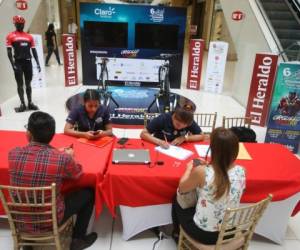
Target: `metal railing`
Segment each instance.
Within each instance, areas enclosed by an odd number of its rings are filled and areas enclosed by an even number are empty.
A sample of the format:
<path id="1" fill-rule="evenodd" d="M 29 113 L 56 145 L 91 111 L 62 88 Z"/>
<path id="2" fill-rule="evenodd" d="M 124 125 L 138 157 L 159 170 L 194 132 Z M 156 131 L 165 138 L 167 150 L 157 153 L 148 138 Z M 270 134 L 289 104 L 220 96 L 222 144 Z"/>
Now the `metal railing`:
<path id="1" fill-rule="evenodd" d="M 297 10 L 298 13 L 300 13 L 300 1 L 296 0 L 290 0 L 291 4 L 293 4 L 293 5 Z"/>
<path id="2" fill-rule="evenodd" d="M 278 37 L 267 15 L 261 3 L 262 0 L 255 0 L 257 6 L 264 21 L 265 22 L 268 29 L 269 30 L 272 37 L 276 45 L 278 52 L 281 56 L 283 60 L 284 61 L 288 61 L 288 58 L 286 54 L 285 53 L 281 53 L 281 51 L 285 51 L 284 50 Z"/>

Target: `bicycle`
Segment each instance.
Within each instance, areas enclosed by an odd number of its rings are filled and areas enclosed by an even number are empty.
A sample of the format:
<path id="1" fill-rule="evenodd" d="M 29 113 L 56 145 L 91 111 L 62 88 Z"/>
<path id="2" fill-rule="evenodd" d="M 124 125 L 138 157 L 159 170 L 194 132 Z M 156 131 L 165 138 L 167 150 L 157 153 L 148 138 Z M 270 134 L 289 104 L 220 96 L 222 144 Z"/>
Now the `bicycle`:
<path id="1" fill-rule="evenodd" d="M 150 110 L 154 104 L 155 102 L 159 113 L 166 113 L 175 110 L 175 109 L 177 105 L 177 99 L 175 95 L 176 94 L 171 93 L 170 90 L 170 78 L 169 80 L 170 64 L 169 59 L 173 57 L 177 56 L 177 54 L 162 54 L 157 58 L 165 60 L 164 61 L 164 63 L 159 67 L 158 72 L 159 85 L 160 89 L 158 93 L 156 94 L 155 95 L 154 99 L 151 103 L 148 108 L 148 112 L 150 112 Z M 163 104 L 163 110 L 161 110 L 161 101 Z M 174 98 L 173 102 L 170 100 Z"/>
<path id="2" fill-rule="evenodd" d="M 110 90 L 109 92 L 107 87 L 108 77 L 108 73 L 107 64 L 109 60 L 108 58 L 102 57 L 96 57 L 96 64 L 99 64 L 100 66 L 100 72 L 97 90 L 99 91 L 100 97 L 100 101 L 101 105 L 103 105 L 109 107 L 110 101 L 111 100 L 119 109 L 119 105 L 115 99 L 113 98 L 112 93 Z"/>

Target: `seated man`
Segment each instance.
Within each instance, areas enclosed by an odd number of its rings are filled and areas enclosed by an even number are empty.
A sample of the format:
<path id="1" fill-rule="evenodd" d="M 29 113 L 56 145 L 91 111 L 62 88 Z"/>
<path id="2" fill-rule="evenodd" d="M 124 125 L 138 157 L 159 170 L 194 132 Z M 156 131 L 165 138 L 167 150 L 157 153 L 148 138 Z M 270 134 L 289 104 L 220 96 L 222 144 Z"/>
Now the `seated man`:
<path id="1" fill-rule="evenodd" d="M 186 141 L 187 142 L 191 142 L 204 140 L 206 138 L 201 133 L 201 129 L 193 119 L 193 113 L 183 108 L 179 107 L 174 112 L 162 114 L 159 116 L 153 119 L 141 133 L 140 136 L 143 139 L 152 143 L 160 146 L 164 148 L 169 148 L 169 142 L 171 142 L 171 145 L 179 145 Z"/>
<path id="2" fill-rule="evenodd" d="M 55 120 L 49 114 L 39 111 L 31 114 L 28 121 L 27 130 L 27 136 L 29 144 L 24 147 L 18 147 L 10 151 L 8 156 L 9 166 L 10 184 L 13 186 L 34 187 L 49 186 L 53 183 L 56 183 L 57 189 L 57 209 L 58 223 L 61 224 L 67 220 L 70 216 L 76 214 L 77 218 L 72 237 L 70 250 L 79 250 L 84 249 L 93 244 L 97 237 L 97 233 L 86 234 L 87 229 L 94 205 L 94 190 L 87 188 L 68 194 L 65 198 L 61 193 L 61 188 L 63 180 L 68 179 L 78 179 L 82 173 L 81 165 L 75 162 L 73 155 L 74 153 L 72 148 L 67 148 L 61 151 L 49 145 L 55 133 Z M 32 227 L 31 224 L 27 224 L 22 230 L 32 233 L 37 233 L 51 230 L 51 225 L 40 227 Z M 36 220 L 28 215 L 28 221 Z M 30 247 L 24 249 L 33 249 Z"/>

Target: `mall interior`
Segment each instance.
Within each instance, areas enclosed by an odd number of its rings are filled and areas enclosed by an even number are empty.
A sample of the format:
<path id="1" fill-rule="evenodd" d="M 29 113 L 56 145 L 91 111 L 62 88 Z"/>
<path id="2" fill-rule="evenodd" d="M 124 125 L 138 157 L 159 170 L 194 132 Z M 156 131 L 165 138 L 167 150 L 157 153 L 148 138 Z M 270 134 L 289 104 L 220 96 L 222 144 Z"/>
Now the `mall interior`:
<path id="1" fill-rule="evenodd" d="M 56 131 L 53 147 L 64 147 L 70 144 L 74 145 L 74 157 L 83 167 L 84 181 L 66 183 L 66 191 L 88 186 L 95 190 L 95 206 L 87 231 L 99 234 L 96 240 L 88 249 L 115 250 L 139 250 L 212 249 L 216 248 L 191 248 L 177 245 L 172 236 L 171 191 L 175 197 L 178 182 L 186 167 L 186 161 L 151 153 L 151 168 L 144 165 L 126 166 L 112 164 L 111 153 L 116 148 L 144 148 L 148 145 L 139 138 L 146 122 L 145 115 L 173 112 L 177 106 L 191 105 L 195 114 L 215 114 L 213 128 L 225 126 L 225 118 L 245 118 L 256 138 L 253 143 L 245 141 L 244 147 L 250 157 L 237 162 L 246 169 L 246 187 L 240 206 L 252 205 L 272 194 L 273 198 L 259 220 L 247 247 L 238 249 L 263 250 L 300 250 L 300 48 L 300 0 L 294 0 L 33 0 L 0 0 L 0 34 L 1 38 L 0 55 L 0 185 L 9 185 L 8 168 L 8 151 L 16 147 L 27 145 L 26 135 L 28 119 L 35 109 L 21 110 L 19 93 L 13 67 L 8 56 L 9 49 L 16 55 L 17 48 L 8 41 L 8 34 L 17 29 L 12 17 L 20 15 L 25 19 L 24 32 L 34 35 L 34 41 L 40 66 L 40 72 L 32 53 L 32 103 L 55 119 Z M 97 147 L 63 134 L 68 112 L 83 101 L 83 93 L 88 89 L 104 90 L 102 106 L 108 106 L 112 123 L 113 142 Z M 16 249 L 16 241 L 4 206 L 0 204 L 0 250 Z M 54 48 L 59 55 L 58 61 L 54 52 L 49 60 L 46 32 L 49 24 L 53 24 L 56 35 Z M 104 62 L 107 57 L 106 80 L 101 79 Z M 34 249 L 60 249 L 55 246 L 34 246 Z M 169 81 L 161 80 L 161 70 L 168 70 L 164 77 Z M 211 129 L 200 125 L 204 133 L 209 135 Z M 118 143 L 119 138 L 128 138 L 122 147 Z M 27 106 L 27 92 L 24 85 L 23 95 Z M 70 238 L 70 234 L 61 236 L 61 242 Z M 68 244 L 61 249 L 70 249 Z"/>

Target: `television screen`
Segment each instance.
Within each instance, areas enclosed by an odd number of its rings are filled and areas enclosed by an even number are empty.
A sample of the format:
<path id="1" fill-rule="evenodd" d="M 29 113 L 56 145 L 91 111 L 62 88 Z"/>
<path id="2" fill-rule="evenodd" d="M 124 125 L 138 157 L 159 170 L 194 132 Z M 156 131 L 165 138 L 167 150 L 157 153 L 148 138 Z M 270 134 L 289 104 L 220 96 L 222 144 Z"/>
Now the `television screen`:
<path id="1" fill-rule="evenodd" d="M 173 50 L 177 50 L 178 37 L 179 29 L 178 25 L 169 25 L 155 24 L 151 24 L 137 23 L 135 26 L 135 47 L 138 48 L 150 49 Z"/>
<path id="2" fill-rule="evenodd" d="M 88 21 L 84 21 L 84 35 L 87 43 L 90 47 L 109 48 L 127 48 L 128 38 L 128 23 L 102 22 Z"/>

